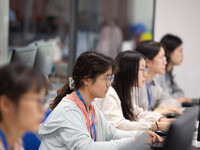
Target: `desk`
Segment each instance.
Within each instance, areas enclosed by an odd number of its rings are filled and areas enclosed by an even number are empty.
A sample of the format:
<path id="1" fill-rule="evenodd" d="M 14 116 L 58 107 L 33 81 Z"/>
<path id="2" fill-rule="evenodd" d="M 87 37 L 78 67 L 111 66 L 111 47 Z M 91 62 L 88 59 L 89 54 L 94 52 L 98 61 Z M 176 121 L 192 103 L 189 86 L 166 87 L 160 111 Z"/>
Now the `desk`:
<path id="1" fill-rule="evenodd" d="M 198 147 L 194 147 L 192 146 L 190 150 L 200 150 L 200 148 Z"/>
<path id="2" fill-rule="evenodd" d="M 197 141 L 197 137 L 198 131 L 199 121 L 197 120 L 195 125 L 195 129 L 193 137 L 191 146 L 191 150 L 200 150 L 200 141 Z M 193 107 L 183 107 L 182 106 L 181 111 L 184 113 L 191 109 Z"/>
<path id="3" fill-rule="evenodd" d="M 198 131 L 199 121 L 196 121 L 195 129 L 193 138 L 192 143 L 192 145 L 191 150 L 200 150 L 200 141 L 197 141 L 197 137 Z"/>

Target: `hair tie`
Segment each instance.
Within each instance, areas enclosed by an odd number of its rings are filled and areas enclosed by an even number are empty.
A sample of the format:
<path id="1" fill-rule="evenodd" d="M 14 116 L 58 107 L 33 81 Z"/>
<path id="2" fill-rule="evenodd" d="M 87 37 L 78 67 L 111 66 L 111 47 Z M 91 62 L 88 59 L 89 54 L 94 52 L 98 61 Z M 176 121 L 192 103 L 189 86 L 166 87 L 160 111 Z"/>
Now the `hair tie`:
<path id="1" fill-rule="evenodd" d="M 75 89 L 75 84 L 73 78 L 71 77 L 69 77 L 69 84 L 70 90 L 75 90 L 76 88 Z"/>

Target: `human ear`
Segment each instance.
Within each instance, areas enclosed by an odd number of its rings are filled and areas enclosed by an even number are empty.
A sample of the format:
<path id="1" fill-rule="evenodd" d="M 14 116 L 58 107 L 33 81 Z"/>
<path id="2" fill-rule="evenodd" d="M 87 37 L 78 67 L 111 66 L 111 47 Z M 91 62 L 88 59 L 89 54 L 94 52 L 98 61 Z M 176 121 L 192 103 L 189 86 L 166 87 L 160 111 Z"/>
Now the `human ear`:
<path id="1" fill-rule="evenodd" d="M 0 107 L 1 113 L 6 114 L 10 113 L 13 105 L 11 101 L 7 96 L 3 95 L 1 96 L 0 97 Z"/>
<path id="2" fill-rule="evenodd" d="M 84 77 L 82 80 L 84 85 L 86 85 L 86 87 L 89 83 L 89 78 L 88 77 Z"/>
<path id="3" fill-rule="evenodd" d="M 152 64 L 152 61 L 148 59 L 146 59 L 146 64 L 147 68 L 150 68 Z"/>

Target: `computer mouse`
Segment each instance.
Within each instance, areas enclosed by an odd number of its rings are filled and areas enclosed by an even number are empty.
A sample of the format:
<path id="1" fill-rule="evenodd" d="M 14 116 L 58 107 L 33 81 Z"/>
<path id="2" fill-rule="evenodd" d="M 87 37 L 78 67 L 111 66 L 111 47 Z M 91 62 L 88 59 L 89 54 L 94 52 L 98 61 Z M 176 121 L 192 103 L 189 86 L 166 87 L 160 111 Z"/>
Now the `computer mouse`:
<path id="1" fill-rule="evenodd" d="M 166 136 L 167 134 L 167 132 L 160 130 L 155 130 L 154 132 L 160 136 Z"/>
<path id="2" fill-rule="evenodd" d="M 174 113 L 170 113 L 166 115 L 166 118 L 176 118 L 180 116 L 180 114 Z"/>
<path id="3" fill-rule="evenodd" d="M 195 104 L 188 102 L 183 102 L 182 105 L 184 107 L 191 107 Z"/>

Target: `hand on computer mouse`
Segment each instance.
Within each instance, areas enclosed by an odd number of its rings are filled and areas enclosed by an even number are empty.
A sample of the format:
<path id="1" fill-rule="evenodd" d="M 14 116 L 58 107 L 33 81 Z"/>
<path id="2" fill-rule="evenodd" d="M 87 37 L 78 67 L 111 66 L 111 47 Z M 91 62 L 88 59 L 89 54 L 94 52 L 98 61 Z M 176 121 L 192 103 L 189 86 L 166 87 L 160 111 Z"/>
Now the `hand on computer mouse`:
<path id="1" fill-rule="evenodd" d="M 179 101 L 181 103 L 187 102 L 190 103 L 193 101 L 191 99 L 186 97 L 183 97 L 175 100 Z"/>
<path id="2" fill-rule="evenodd" d="M 181 110 L 178 108 L 174 106 L 169 106 L 165 108 L 168 113 L 171 113 L 182 114 Z"/>
<path id="3" fill-rule="evenodd" d="M 157 121 L 162 122 L 172 122 L 177 119 L 171 118 L 162 117 Z"/>
<path id="4" fill-rule="evenodd" d="M 158 112 L 162 115 L 165 115 L 166 113 L 165 108 L 162 107 L 158 107 L 154 109 L 154 112 Z"/>
<path id="5" fill-rule="evenodd" d="M 158 112 L 164 116 L 168 114 L 169 113 L 175 113 L 182 114 L 182 113 L 177 107 L 173 106 L 169 106 L 165 108 L 161 107 L 157 107 L 157 108 L 153 110 L 156 112 Z"/>

